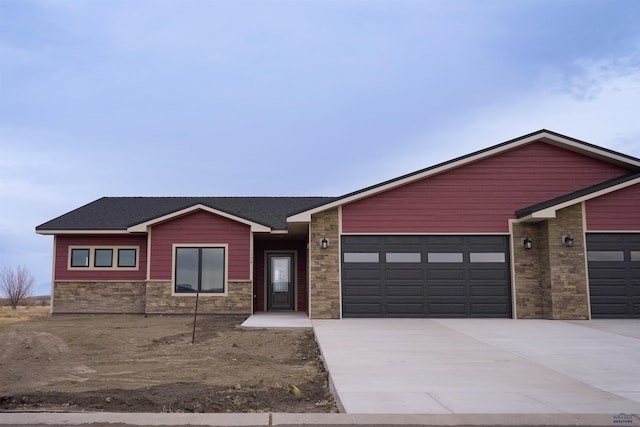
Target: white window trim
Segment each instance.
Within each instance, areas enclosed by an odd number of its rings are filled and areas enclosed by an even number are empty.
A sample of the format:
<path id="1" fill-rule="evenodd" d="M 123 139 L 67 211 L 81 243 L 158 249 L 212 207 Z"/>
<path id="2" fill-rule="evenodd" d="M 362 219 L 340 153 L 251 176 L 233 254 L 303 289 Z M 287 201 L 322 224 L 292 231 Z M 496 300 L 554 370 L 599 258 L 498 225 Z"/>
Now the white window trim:
<path id="1" fill-rule="evenodd" d="M 100 245 L 71 245 L 68 247 L 67 260 L 67 269 L 71 271 L 135 271 L 139 270 L 140 250 L 140 246 L 122 246 Z M 136 250 L 135 267 L 118 267 L 118 249 L 132 249 Z M 94 267 L 95 255 L 95 249 L 108 249 L 112 250 L 112 267 Z M 72 258 L 72 249 L 89 249 L 89 265 L 86 267 L 71 266 Z"/>
<path id="2" fill-rule="evenodd" d="M 214 244 L 188 243 L 174 243 L 172 246 L 172 258 L 171 295 L 179 297 L 195 297 L 199 294 L 200 297 L 227 297 L 228 295 L 229 283 L 230 281 L 228 277 L 229 253 L 229 245 L 225 243 Z M 225 279 L 223 284 L 224 286 L 224 292 L 219 293 L 207 292 L 194 293 L 186 292 L 176 292 L 175 289 L 176 263 L 176 248 L 223 248 L 225 253 L 224 262 L 224 273 Z"/>

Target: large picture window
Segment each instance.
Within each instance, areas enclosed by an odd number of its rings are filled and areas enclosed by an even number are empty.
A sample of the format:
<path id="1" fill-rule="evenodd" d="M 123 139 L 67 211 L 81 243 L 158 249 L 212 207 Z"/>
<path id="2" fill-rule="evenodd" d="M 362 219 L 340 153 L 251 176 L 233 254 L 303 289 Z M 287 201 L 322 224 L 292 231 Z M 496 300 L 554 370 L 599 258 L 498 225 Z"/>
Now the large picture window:
<path id="1" fill-rule="evenodd" d="M 226 249 L 223 247 L 175 247 L 175 293 L 194 293 L 198 292 L 209 293 L 225 293 L 225 253 Z"/>

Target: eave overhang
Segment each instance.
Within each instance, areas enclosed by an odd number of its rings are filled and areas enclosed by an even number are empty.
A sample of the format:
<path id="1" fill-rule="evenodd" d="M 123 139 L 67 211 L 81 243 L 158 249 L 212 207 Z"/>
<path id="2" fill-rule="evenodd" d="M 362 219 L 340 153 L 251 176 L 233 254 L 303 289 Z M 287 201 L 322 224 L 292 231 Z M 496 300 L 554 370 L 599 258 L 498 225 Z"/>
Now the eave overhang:
<path id="1" fill-rule="evenodd" d="M 118 230 L 110 229 L 74 229 L 46 230 L 42 230 L 36 229 L 36 233 L 42 235 L 67 235 L 100 234 L 100 235 L 109 234 L 117 235 L 120 234 L 131 234 L 128 230 L 116 229 Z"/>

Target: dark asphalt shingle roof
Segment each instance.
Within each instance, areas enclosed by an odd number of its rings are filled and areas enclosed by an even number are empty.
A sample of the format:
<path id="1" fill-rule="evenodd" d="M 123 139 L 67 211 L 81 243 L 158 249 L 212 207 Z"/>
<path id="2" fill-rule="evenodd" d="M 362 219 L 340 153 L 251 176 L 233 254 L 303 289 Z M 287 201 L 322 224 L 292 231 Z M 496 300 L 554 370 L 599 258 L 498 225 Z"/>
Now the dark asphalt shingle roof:
<path id="1" fill-rule="evenodd" d="M 582 197 L 619 185 L 632 180 L 640 178 L 640 173 L 636 173 L 634 174 L 626 175 L 609 180 L 580 190 L 546 201 L 515 211 L 516 218 L 521 218 L 532 214 L 533 213 Z"/>
<path id="2" fill-rule="evenodd" d="M 310 209 L 334 200 L 332 197 L 103 197 L 88 204 L 38 226 L 36 231 L 59 230 L 124 230 L 131 226 L 161 217 L 190 207 L 199 204 L 260 224 L 276 229 L 286 229 L 286 217 L 293 212 Z"/>

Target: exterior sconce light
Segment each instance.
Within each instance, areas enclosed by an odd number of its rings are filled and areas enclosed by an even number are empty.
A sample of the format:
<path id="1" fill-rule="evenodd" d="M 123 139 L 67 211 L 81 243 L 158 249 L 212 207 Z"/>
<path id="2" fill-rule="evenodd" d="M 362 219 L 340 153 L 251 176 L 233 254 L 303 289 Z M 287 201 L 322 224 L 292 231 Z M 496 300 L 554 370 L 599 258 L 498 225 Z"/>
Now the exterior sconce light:
<path id="1" fill-rule="evenodd" d="M 524 239 L 523 244 L 524 248 L 527 250 L 532 249 L 532 240 L 528 237 Z"/>
<path id="2" fill-rule="evenodd" d="M 563 241 L 565 246 L 568 247 L 573 247 L 574 245 L 574 241 L 573 237 L 569 234 L 570 235 L 564 236 Z"/>
<path id="3" fill-rule="evenodd" d="M 321 248 L 323 249 L 327 249 L 329 245 L 329 243 L 327 239 L 325 238 L 323 238 L 321 242 Z"/>

